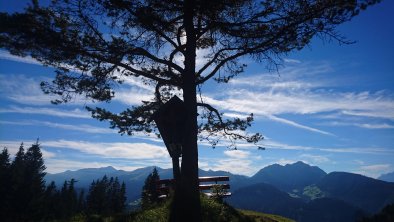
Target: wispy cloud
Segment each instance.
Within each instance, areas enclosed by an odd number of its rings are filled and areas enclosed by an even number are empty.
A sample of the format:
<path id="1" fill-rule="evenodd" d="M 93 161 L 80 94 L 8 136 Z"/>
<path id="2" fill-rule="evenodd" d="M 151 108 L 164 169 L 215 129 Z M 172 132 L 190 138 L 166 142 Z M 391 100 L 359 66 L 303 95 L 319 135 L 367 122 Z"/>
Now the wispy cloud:
<path id="1" fill-rule="evenodd" d="M 20 74 L 18 75 L 0 74 L 0 96 L 19 104 L 32 105 L 36 106 L 41 105 L 51 105 L 51 101 L 59 98 L 55 95 L 44 94 L 40 87 L 40 81 L 52 81 L 49 78 L 39 79 Z M 121 85 L 116 86 L 116 91 L 114 101 L 117 101 L 127 105 L 136 105 L 141 104 L 141 101 L 148 101 L 152 99 L 154 95 L 154 89 L 151 85 L 145 84 L 142 80 L 135 77 L 129 77 L 119 76 L 125 82 Z M 82 95 L 75 95 L 73 99 L 65 105 L 80 105 L 93 104 L 92 100 L 86 98 Z"/>
<path id="2" fill-rule="evenodd" d="M 45 94 L 40 87 L 40 82 L 45 81 L 51 81 L 51 78 L 35 77 L 31 77 L 26 75 L 20 74 L 6 74 L 0 73 L 0 96 L 18 104 L 32 105 L 36 106 L 51 105 L 51 101 L 59 98 L 58 96 L 49 94 Z M 73 99 L 67 104 L 74 105 L 84 105 L 93 103 L 92 101 L 86 98 L 81 95 L 74 95 Z"/>
<path id="3" fill-rule="evenodd" d="M 22 142 L 23 142 L 25 151 L 33 144 L 36 142 L 34 141 L 1 141 L 0 139 L 0 146 L 1 150 L 6 147 L 9 153 L 12 157 L 17 153 Z M 56 153 L 48 151 L 47 149 L 41 147 L 41 151 L 45 160 L 50 159 L 56 156 Z"/>
<path id="4" fill-rule="evenodd" d="M 206 95 L 203 100 L 210 103 L 218 108 L 222 111 L 231 115 L 242 115 L 254 113 L 256 118 L 263 117 L 295 127 L 313 132 L 329 135 L 333 135 L 332 133 L 316 128 L 316 126 L 308 126 L 300 124 L 293 120 L 283 118 L 281 115 L 289 114 L 302 116 L 313 115 L 312 118 L 324 118 L 318 114 L 336 113 L 340 114 L 335 118 L 342 120 L 356 116 L 363 118 L 364 122 L 357 122 L 359 127 L 372 129 L 387 128 L 391 128 L 392 124 L 386 121 L 394 121 L 394 95 L 387 90 L 383 90 L 374 92 L 368 91 L 349 91 L 347 92 L 335 90 L 338 84 L 344 84 L 342 80 L 340 83 L 332 79 L 330 80 L 322 74 L 329 74 L 333 69 L 329 63 L 308 64 L 308 63 L 295 64 L 280 71 L 281 75 L 269 74 L 261 74 L 238 78 L 231 80 L 229 85 L 225 86 L 222 91 Z M 379 118 L 385 122 L 377 124 L 371 123 L 369 118 Z"/>
<path id="5" fill-rule="evenodd" d="M 24 126 L 29 125 L 42 126 L 67 130 L 76 131 L 87 133 L 100 134 L 112 134 L 117 133 L 117 131 L 112 129 L 106 128 L 96 127 L 91 125 L 83 124 L 73 124 L 75 125 L 57 123 L 53 122 L 45 121 L 30 120 L 26 120 L 28 121 L 15 121 L 17 122 L 9 121 L 0 121 L 0 124 L 16 125 L 20 125 Z"/>
<path id="6" fill-rule="evenodd" d="M 137 159 L 156 159 L 167 158 L 168 156 L 167 150 L 161 146 L 145 143 L 122 143 L 118 142 L 110 143 L 90 142 L 86 141 L 59 140 L 55 141 L 41 141 L 43 147 L 49 147 L 58 148 L 69 149 L 77 151 L 84 153 L 97 155 L 108 158 L 114 158 Z"/>
<path id="7" fill-rule="evenodd" d="M 304 154 L 303 154 L 299 156 L 300 159 L 305 161 L 306 162 L 312 163 L 315 164 L 319 164 L 328 162 L 331 160 L 328 157 L 320 155 Z"/>
<path id="8" fill-rule="evenodd" d="M 312 146 L 292 145 L 275 141 L 268 139 L 264 141 L 263 140 L 262 145 L 268 149 L 290 150 L 305 151 L 320 151 L 330 153 L 355 153 L 382 155 L 393 155 L 394 153 L 394 148 L 390 147 L 385 147 L 387 148 L 381 147 L 347 147 L 343 148 L 339 147 L 318 147 Z"/>
<path id="9" fill-rule="evenodd" d="M 393 125 L 386 123 L 363 123 L 349 122 L 345 122 L 331 121 L 333 122 L 322 123 L 322 125 L 337 126 L 353 126 L 361 128 L 372 129 L 394 129 L 394 125 Z"/>
<path id="10" fill-rule="evenodd" d="M 84 141 L 64 140 L 40 140 L 41 149 L 48 151 L 52 148 L 63 149 L 76 151 L 87 154 L 96 155 L 105 158 L 119 158 L 137 160 L 151 160 L 155 159 L 159 160 L 165 158 L 169 158 L 167 150 L 162 146 L 146 143 L 131 143 L 115 142 L 111 143 L 97 142 Z M 9 147 L 14 154 L 19 147 L 21 141 L 0 141 L 0 146 L 5 147 Z M 23 141 L 26 146 L 35 142 L 29 141 Z"/>
<path id="11" fill-rule="evenodd" d="M 391 165 L 389 164 L 377 164 L 375 165 L 369 165 L 360 167 L 360 169 L 364 170 L 373 171 L 378 171 L 385 170 L 389 169 Z"/>
<path id="12" fill-rule="evenodd" d="M 138 105 L 142 104 L 142 101 L 150 101 L 152 100 L 154 96 L 153 92 L 147 90 L 131 88 L 129 89 L 123 89 L 115 93 L 115 97 L 114 100 L 117 101 L 118 101 L 126 105 Z"/>
<path id="13" fill-rule="evenodd" d="M 0 74 L 0 93 L 1 97 L 3 97 L 13 101 L 13 102 L 21 104 L 38 105 L 48 105 L 52 103 L 50 103 L 55 97 L 49 95 L 45 95 L 40 88 L 40 80 L 25 76 L 26 75 L 10 75 Z"/>
<path id="14" fill-rule="evenodd" d="M 294 63 L 299 64 L 302 62 L 300 60 L 292 59 L 284 59 L 284 62 L 289 63 Z"/>
<path id="15" fill-rule="evenodd" d="M 249 151 L 239 150 L 228 150 L 224 151 L 224 154 L 229 157 L 231 158 L 240 159 L 245 159 L 249 157 L 250 156 L 250 152 Z"/>
<path id="16" fill-rule="evenodd" d="M 257 118 L 262 117 L 267 118 L 271 120 L 285 124 L 302 129 L 317 133 L 333 136 L 333 134 L 319 129 L 297 123 L 293 121 L 273 115 L 274 112 L 267 110 L 267 106 L 261 103 L 261 101 L 257 101 L 256 98 L 252 98 L 253 96 L 247 97 L 243 99 L 239 98 L 240 99 L 233 99 L 235 98 L 221 100 L 208 97 L 204 97 L 204 101 L 205 101 L 221 109 L 230 111 L 230 113 L 226 112 L 225 116 L 230 117 L 244 117 L 248 114 L 253 113 Z M 266 103 L 270 105 L 280 106 L 274 103 Z M 235 111 L 237 113 L 231 113 Z"/>
<path id="17" fill-rule="evenodd" d="M 237 174 L 250 176 L 254 174 L 258 169 L 253 165 L 253 161 L 249 159 L 242 159 L 242 161 L 239 160 L 241 159 L 235 158 L 228 158 L 224 159 L 213 159 L 201 160 L 199 163 L 199 167 L 202 169 L 206 170 L 223 171 L 230 172 L 234 174 Z"/>
<path id="18" fill-rule="evenodd" d="M 253 113 L 257 115 L 269 115 L 292 114 L 314 114 L 342 110 L 344 114 L 351 115 L 360 115 L 377 116 L 394 119 L 394 99 L 389 97 L 383 98 L 377 95 L 368 92 L 354 93 L 336 93 L 324 90 L 312 92 L 293 92 L 289 94 L 285 92 L 253 91 L 242 89 L 233 89 L 225 95 L 223 99 L 214 99 L 214 97 L 206 97 L 205 100 L 226 110 L 243 113 Z"/>
<path id="19" fill-rule="evenodd" d="M 261 158 L 261 155 L 252 155 L 251 151 L 243 150 L 223 150 L 224 157 L 218 158 L 201 158 L 199 162 L 199 166 L 201 169 L 208 170 L 223 171 L 230 172 L 234 174 L 237 174 L 250 176 L 254 174 L 259 169 L 256 165 Z"/>
<path id="20" fill-rule="evenodd" d="M 0 108 L 0 113 L 12 113 L 31 114 L 46 115 L 60 117 L 84 118 L 91 118 L 90 114 L 86 111 L 82 111 L 82 110 L 77 108 L 73 109 L 55 109 L 51 108 L 33 107 L 25 107 L 11 106 L 7 108 Z"/>
<path id="21" fill-rule="evenodd" d="M 300 124 L 293 121 L 282 118 L 277 117 L 273 115 L 265 115 L 268 119 L 273 120 L 277 122 L 283 123 L 288 125 L 302 129 L 308 130 L 309 131 L 318 133 L 326 135 L 334 136 L 334 134 L 321 130 L 311 127 Z"/>
<path id="22" fill-rule="evenodd" d="M 21 57 L 13 55 L 6 51 L 2 50 L 0 50 L 0 59 L 8 60 L 18 62 L 29 64 L 40 65 L 42 64 L 33 58 L 29 56 L 25 57 Z"/>

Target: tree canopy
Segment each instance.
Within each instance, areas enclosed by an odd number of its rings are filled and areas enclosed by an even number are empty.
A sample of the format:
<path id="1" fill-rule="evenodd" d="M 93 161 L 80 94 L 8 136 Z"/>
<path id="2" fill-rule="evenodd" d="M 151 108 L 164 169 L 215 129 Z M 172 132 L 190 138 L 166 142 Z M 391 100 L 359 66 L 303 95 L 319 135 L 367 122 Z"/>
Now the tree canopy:
<path id="1" fill-rule="evenodd" d="M 335 31 L 335 26 L 349 20 L 377 0 L 357 1 L 345 1 L 341 0 L 329 1 L 255 1 L 249 0 L 235 1 L 231 0 L 213 1 L 198 0 L 194 1 L 124 0 L 56 0 L 47 7 L 40 7 L 37 0 L 24 13 L 11 15 L 1 14 L 3 27 L 0 35 L 1 47 L 8 49 L 11 53 L 22 56 L 30 55 L 44 64 L 58 68 L 56 78 L 52 83 L 45 82 L 41 84 L 44 92 L 59 95 L 56 104 L 72 100 L 77 93 L 95 101 L 110 101 L 116 94 L 116 86 L 130 76 L 138 77 L 146 84 L 152 85 L 156 89 L 155 98 L 151 101 L 144 101 L 141 106 L 130 108 L 120 113 L 116 113 L 97 107 L 89 109 L 94 117 L 100 120 L 109 120 L 112 128 L 118 128 L 120 133 L 132 134 L 138 131 L 152 132 L 155 128 L 154 122 L 150 121 L 151 114 L 165 101 L 185 86 L 184 77 L 188 72 L 187 62 L 195 61 L 196 52 L 202 52 L 204 63 L 192 71 L 194 86 L 202 85 L 211 78 L 220 83 L 225 82 L 242 73 L 246 66 L 240 59 L 245 56 L 270 65 L 277 65 L 283 55 L 293 50 L 299 50 L 308 44 L 314 36 L 328 37 L 343 42 L 347 41 Z M 259 134 L 241 135 L 238 130 L 245 130 L 253 119 L 252 115 L 245 119 L 224 119 L 218 110 L 206 103 L 199 102 L 205 112 L 199 116 L 207 119 L 199 124 L 200 136 L 206 138 L 214 145 L 219 141 L 213 139 L 212 135 L 223 134 L 232 139 L 245 139 L 250 142 L 257 142 L 263 137 Z M 187 16 L 191 16 L 189 28 L 186 23 Z"/>

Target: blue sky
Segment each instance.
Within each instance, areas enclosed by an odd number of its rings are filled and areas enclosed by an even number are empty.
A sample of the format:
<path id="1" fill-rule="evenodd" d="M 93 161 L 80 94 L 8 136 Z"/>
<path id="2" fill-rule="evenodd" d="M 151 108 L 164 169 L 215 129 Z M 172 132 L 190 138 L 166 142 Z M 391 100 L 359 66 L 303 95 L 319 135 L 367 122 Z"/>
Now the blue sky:
<path id="1" fill-rule="evenodd" d="M 239 143 L 238 150 L 230 150 L 225 147 L 226 140 L 214 150 L 204 143 L 200 144 L 199 151 L 200 169 L 224 170 L 239 174 L 252 175 L 262 168 L 273 163 L 286 164 L 301 160 L 312 165 L 317 165 L 327 172 L 338 171 L 346 171 L 376 177 L 383 173 L 394 171 L 394 61 L 394 28 L 393 1 L 385 1 L 369 9 L 348 23 L 339 26 L 338 30 L 349 39 L 357 42 L 351 45 L 340 45 L 334 42 L 315 39 L 309 47 L 286 56 L 279 72 L 267 72 L 265 65 L 246 60 L 248 64 L 246 72 L 227 84 L 216 84 L 210 83 L 203 87 L 203 99 L 224 112 L 227 117 L 244 115 L 253 112 L 256 120 L 249 132 L 260 132 L 267 138 L 260 144 L 267 149 L 261 152 L 255 146 Z M 121 136 L 115 131 L 108 128 L 109 124 L 92 119 L 84 109 L 85 105 L 110 107 L 115 112 L 140 103 L 140 99 L 148 99 L 152 97 L 152 88 L 139 83 L 137 79 L 129 79 L 118 91 L 114 100 L 109 104 L 95 104 L 83 98 L 77 98 L 71 103 L 63 105 L 51 105 L 50 101 L 53 97 L 43 94 L 38 86 L 41 81 L 50 81 L 54 76 L 54 68 L 44 67 L 31 58 L 18 58 L 1 49 L 0 57 L 0 147 L 7 147 L 13 155 L 23 141 L 27 147 L 39 137 L 48 172 L 53 173 L 89 167 L 99 167 L 111 165 L 119 169 L 129 170 L 154 165 L 166 168 L 171 167 L 171 162 L 163 143 L 157 138 L 145 135 Z M 1 11 L 11 11 L 20 10 L 22 6 L 18 3 L 0 3 Z"/>

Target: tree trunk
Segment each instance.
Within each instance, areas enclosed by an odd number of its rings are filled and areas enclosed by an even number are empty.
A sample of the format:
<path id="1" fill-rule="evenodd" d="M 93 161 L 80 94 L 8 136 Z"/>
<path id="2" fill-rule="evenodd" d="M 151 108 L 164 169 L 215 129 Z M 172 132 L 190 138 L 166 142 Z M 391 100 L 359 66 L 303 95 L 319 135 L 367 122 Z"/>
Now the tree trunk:
<path id="1" fill-rule="evenodd" d="M 176 182 L 179 180 L 180 180 L 180 174 L 181 170 L 180 172 L 179 158 L 177 157 L 172 157 L 173 174 L 173 176 Z"/>
<path id="2" fill-rule="evenodd" d="M 187 37 L 186 42 L 185 63 L 184 61 L 185 71 L 182 76 L 183 82 L 183 95 L 186 113 L 184 140 L 182 146 L 181 181 L 175 193 L 173 206 L 170 220 L 180 222 L 190 221 L 193 222 L 201 222 L 201 211 L 199 187 L 198 174 L 198 156 L 197 133 L 198 131 L 197 118 L 196 81 L 195 71 L 196 49 L 196 39 L 193 21 L 194 13 L 194 0 L 186 1 L 184 4 L 184 25 Z"/>

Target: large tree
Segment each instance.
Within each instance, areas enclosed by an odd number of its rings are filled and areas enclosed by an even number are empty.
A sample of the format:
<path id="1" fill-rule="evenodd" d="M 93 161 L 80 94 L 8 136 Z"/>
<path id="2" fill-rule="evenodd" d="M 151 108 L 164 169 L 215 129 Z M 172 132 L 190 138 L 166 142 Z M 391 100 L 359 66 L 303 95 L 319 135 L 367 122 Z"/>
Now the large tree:
<path id="1" fill-rule="evenodd" d="M 346 42 L 335 30 L 337 25 L 350 20 L 363 9 L 380 0 L 179 0 L 55 0 L 48 6 L 42 7 L 35 1 L 23 13 L 1 14 L 0 46 L 19 56 L 31 56 L 44 64 L 58 68 L 55 80 L 51 83 L 41 83 L 44 92 L 59 95 L 55 103 L 69 102 L 77 94 L 98 101 L 110 101 L 115 95 L 116 86 L 129 77 L 136 77 L 155 88 L 154 100 L 144 101 L 142 105 L 128 108 L 119 114 L 98 107 L 88 108 L 94 118 L 110 121 L 111 127 L 118 128 L 121 134 L 131 134 L 141 131 L 152 133 L 155 129 L 155 123 L 149 119 L 153 113 L 174 94 L 182 94 L 185 107 L 185 119 L 184 138 L 182 144 L 182 157 L 180 185 L 175 192 L 175 207 L 181 213 L 172 218 L 179 221 L 200 220 L 200 210 L 198 186 L 198 135 L 202 139 L 206 139 L 214 145 L 218 142 L 216 135 L 224 136 L 232 141 L 240 139 L 255 143 L 263 138 L 260 134 L 249 134 L 240 133 L 250 126 L 253 116 L 243 119 L 225 119 L 218 110 L 209 104 L 197 100 L 197 89 L 211 79 L 223 84 L 242 73 L 245 66 L 240 58 L 247 56 L 265 64 L 277 64 L 282 56 L 291 51 L 303 49 L 315 35 Z M 204 52 L 203 65 L 196 66 L 196 57 L 199 50 Z M 198 122 L 197 115 L 206 119 Z"/>

